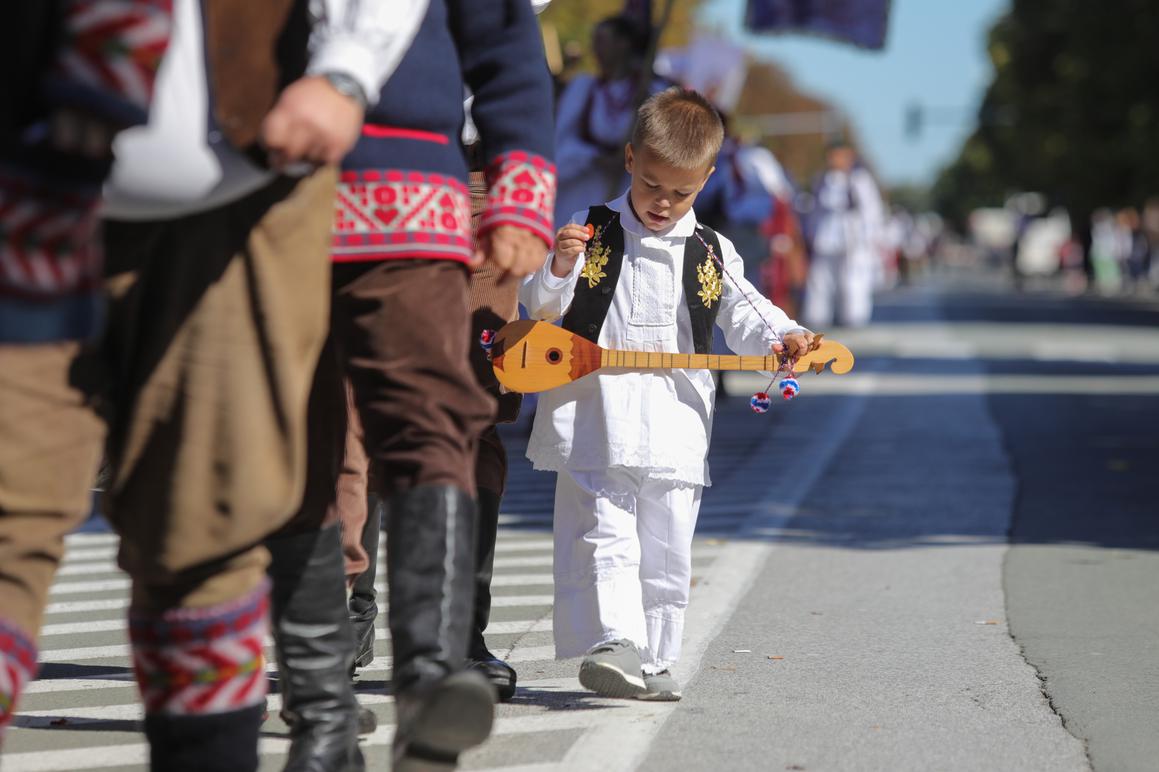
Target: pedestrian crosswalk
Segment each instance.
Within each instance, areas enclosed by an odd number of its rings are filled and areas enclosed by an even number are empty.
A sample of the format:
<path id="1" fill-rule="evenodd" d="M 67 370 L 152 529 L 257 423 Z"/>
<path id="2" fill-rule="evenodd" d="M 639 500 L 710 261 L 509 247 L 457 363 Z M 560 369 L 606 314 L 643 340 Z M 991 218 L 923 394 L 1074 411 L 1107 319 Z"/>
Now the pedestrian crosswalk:
<path id="1" fill-rule="evenodd" d="M 5 741 L 4 772 L 82 772 L 86 770 L 146 770 L 149 751 L 141 733 L 141 711 L 132 674 L 125 626 L 129 581 L 116 567 L 117 536 L 104 531 L 70 534 L 65 558 L 52 590 L 40 642 L 41 675 L 27 689 Z M 517 428 L 506 432 L 512 467 L 496 554 L 492 615 L 487 637 L 493 652 L 517 666 L 520 689 L 513 702 L 500 706 L 495 734 L 485 745 L 463 758 L 464 768 L 518 770 L 573 768 L 577 742 L 593 733 L 610 732 L 629 713 L 635 721 L 661 720 L 672 707 L 601 699 L 582 691 L 576 679 L 577 661 L 555 662 L 551 630 L 552 597 L 551 516 L 555 475 L 533 472 L 522 458 L 524 440 Z M 748 517 L 769 486 L 768 476 L 754 472 L 762 467 L 761 454 L 771 428 L 767 417 L 755 418 L 738 398 L 719 413 L 711 460 L 717 485 L 706 493 L 701 516 L 701 535 L 694 549 L 694 584 L 712 574 L 729 534 Z M 362 740 L 370 769 L 386 769 L 393 729 L 393 702 L 389 693 L 390 645 L 383 614 L 379 616 L 374 661 L 360 672 L 355 686 L 361 702 L 377 714 L 379 728 Z M 285 725 L 278 716 L 275 667 L 271 664 L 270 714 L 261 741 L 262 770 L 280 770 L 288 744 Z"/>

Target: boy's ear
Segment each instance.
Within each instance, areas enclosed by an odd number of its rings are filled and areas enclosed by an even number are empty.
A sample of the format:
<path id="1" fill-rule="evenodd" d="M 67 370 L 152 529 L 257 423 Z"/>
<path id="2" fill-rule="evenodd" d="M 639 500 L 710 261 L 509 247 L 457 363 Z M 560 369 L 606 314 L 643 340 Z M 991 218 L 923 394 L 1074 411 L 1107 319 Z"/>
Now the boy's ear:
<path id="1" fill-rule="evenodd" d="M 625 145 L 625 169 L 629 174 L 633 174 L 634 156 L 632 146 L 630 142 Z"/>
<path id="2" fill-rule="evenodd" d="M 706 184 L 708 180 L 715 171 L 716 167 L 712 165 L 707 172 L 701 184 L 701 189 Z"/>

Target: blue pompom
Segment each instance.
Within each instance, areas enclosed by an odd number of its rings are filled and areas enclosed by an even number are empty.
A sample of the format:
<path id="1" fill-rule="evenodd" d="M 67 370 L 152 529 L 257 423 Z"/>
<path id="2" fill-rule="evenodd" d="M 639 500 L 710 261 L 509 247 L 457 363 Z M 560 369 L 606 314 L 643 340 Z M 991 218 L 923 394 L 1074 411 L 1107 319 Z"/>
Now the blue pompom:
<path id="1" fill-rule="evenodd" d="M 791 400 L 800 392 L 800 386 L 798 382 L 795 378 L 785 378 L 780 381 L 780 386 L 782 397 L 786 400 Z"/>
<path id="2" fill-rule="evenodd" d="M 769 394 L 765 392 L 757 392 L 751 397 L 750 402 L 751 409 L 758 414 L 767 412 L 770 408 L 772 403 Z"/>

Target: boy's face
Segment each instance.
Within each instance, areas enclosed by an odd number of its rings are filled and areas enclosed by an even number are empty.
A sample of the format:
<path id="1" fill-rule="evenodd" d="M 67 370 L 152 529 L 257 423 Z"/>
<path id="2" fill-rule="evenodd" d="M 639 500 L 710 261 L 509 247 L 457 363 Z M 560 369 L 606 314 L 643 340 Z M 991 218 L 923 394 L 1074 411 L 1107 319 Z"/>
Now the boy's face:
<path id="1" fill-rule="evenodd" d="M 637 216 L 648 229 L 655 232 L 663 231 L 676 222 L 691 209 L 697 195 L 704 186 L 714 167 L 690 170 L 676 167 L 661 160 L 645 147 L 636 151 L 629 142 L 625 151 L 625 166 L 631 176 L 630 201 Z"/>

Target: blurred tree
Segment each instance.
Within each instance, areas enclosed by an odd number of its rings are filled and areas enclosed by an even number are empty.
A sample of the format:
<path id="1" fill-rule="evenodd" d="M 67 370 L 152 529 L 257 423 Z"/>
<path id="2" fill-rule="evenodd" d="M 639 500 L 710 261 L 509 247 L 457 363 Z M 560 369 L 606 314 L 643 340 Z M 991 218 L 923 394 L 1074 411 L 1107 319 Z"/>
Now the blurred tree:
<path id="1" fill-rule="evenodd" d="M 549 46 L 555 45 L 552 38 L 557 39 L 565 63 L 569 59 L 568 52 L 574 53 L 579 59 L 572 64 L 576 70 L 589 72 L 595 69 L 590 43 L 592 29 L 601 19 L 621 13 L 625 8 L 625 0 L 557 0 L 549 5 L 540 18 L 544 26 Z M 678 46 L 686 44 L 691 36 L 696 13 L 703 0 L 676 0 L 670 19 L 661 35 L 660 47 Z M 658 21 L 666 0 L 652 0 L 654 22 Z M 549 61 L 554 53 L 549 50 Z"/>
<path id="2" fill-rule="evenodd" d="M 1010 191 L 1031 190 L 1045 193 L 1052 203 L 1064 205 L 1081 228 L 1095 207 L 1138 203 L 1159 190 L 1159 155 L 1154 148 L 1159 132 L 1159 49 L 1154 39 L 1159 26 L 1159 4 L 1151 0 L 1103 0 L 1097 3 L 1078 0 L 1013 0 L 1011 11 L 997 22 L 989 34 L 988 50 L 995 74 L 979 112 L 978 128 L 964 145 L 961 154 L 941 175 L 934 188 L 935 204 L 947 215 L 960 223 L 966 211 L 980 204 L 999 205 Z"/>
<path id="3" fill-rule="evenodd" d="M 824 168 L 826 146 L 833 135 L 840 134 L 857 149 L 858 141 L 852 126 L 830 103 L 799 90 L 787 72 L 775 63 L 767 60 L 754 60 L 749 63 L 748 74 L 733 119 L 734 128 L 743 138 L 755 140 L 768 147 L 799 184 L 807 187 L 814 175 Z M 755 130 L 756 116 L 801 113 L 828 114 L 833 116 L 828 127 L 818 125 L 817 130 L 802 133 L 762 136 Z"/>

